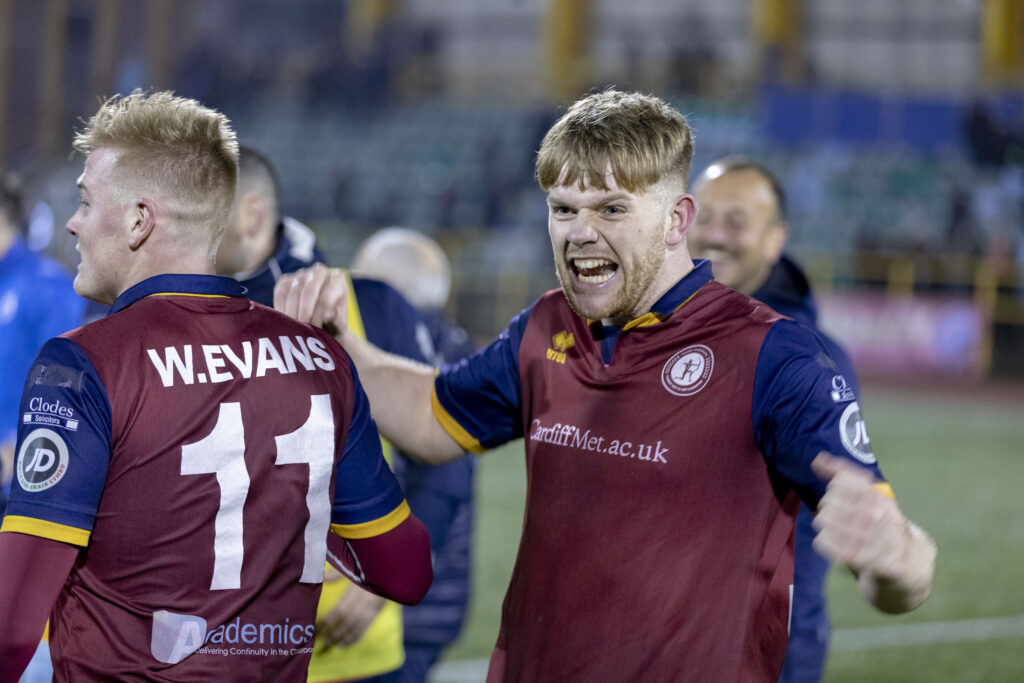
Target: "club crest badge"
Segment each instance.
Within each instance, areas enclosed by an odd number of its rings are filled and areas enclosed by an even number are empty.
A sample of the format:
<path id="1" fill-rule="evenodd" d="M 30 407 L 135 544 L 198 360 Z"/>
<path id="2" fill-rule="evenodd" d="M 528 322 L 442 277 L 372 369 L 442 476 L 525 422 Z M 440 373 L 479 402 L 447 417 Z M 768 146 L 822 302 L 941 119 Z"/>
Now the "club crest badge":
<path id="1" fill-rule="evenodd" d="M 668 360 L 663 368 L 661 375 L 662 384 L 667 391 L 678 396 L 690 396 L 698 392 L 708 384 L 714 367 L 714 355 L 710 348 L 704 345 L 695 345 L 686 348 L 676 353 Z"/>

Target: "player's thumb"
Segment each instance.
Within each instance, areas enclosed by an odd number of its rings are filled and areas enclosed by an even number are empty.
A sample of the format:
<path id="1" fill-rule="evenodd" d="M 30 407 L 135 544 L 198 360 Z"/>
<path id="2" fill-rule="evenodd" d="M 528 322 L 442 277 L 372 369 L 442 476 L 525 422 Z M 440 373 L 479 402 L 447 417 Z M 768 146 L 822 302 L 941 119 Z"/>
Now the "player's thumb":
<path id="1" fill-rule="evenodd" d="M 815 458 L 811 464 L 812 471 L 821 479 L 825 481 L 829 481 L 849 466 L 841 459 L 825 451 L 821 451 Z"/>

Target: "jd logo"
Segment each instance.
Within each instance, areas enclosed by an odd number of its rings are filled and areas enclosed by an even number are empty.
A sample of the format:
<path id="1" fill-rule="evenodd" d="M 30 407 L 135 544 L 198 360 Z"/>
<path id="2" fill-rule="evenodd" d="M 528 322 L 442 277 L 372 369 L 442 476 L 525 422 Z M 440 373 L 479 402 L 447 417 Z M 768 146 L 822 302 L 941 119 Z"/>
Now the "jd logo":
<path id="1" fill-rule="evenodd" d="M 170 664 L 175 664 L 183 660 L 202 646 L 206 638 L 207 626 L 206 620 L 198 616 L 177 614 L 163 610 L 153 612 L 153 624 L 151 638 L 151 652 L 158 661 Z"/>
<path id="2" fill-rule="evenodd" d="M 46 472 L 53 464 L 56 460 L 56 455 L 54 451 L 44 447 L 36 447 L 32 459 L 26 467 L 26 474 L 34 472 Z"/>
<path id="3" fill-rule="evenodd" d="M 863 419 L 857 402 L 852 402 L 844 411 L 840 419 L 839 429 L 841 441 L 848 452 L 863 463 L 871 464 L 877 461 L 873 452 Z"/>
<path id="4" fill-rule="evenodd" d="M 17 474 L 20 485 L 27 491 L 37 491 L 46 489 L 56 484 L 66 473 L 68 466 L 68 450 L 64 439 L 53 430 L 42 428 L 33 431 L 23 441 L 18 456 Z"/>

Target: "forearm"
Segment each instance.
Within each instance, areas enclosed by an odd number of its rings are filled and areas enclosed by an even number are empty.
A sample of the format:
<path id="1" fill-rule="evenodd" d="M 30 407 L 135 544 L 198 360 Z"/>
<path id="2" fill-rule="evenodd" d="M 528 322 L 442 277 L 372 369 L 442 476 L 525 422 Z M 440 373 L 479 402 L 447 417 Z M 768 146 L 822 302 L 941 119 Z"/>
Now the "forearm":
<path id="1" fill-rule="evenodd" d="M 451 461 L 464 453 L 463 449 L 453 440 L 437 421 L 431 409 L 431 399 L 436 371 L 432 366 L 388 353 L 346 330 L 337 337 L 355 363 L 361 383 L 369 398 L 372 415 L 381 433 L 408 455 L 432 464 L 440 464 Z"/>
<path id="2" fill-rule="evenodd" d="M 891 571 L 881 572 L 862 571 L 858 577 L 858 587 L 864 599 L 883 612 L 894 614 L 909 612 L 921 605 L 930 594 L 937 551 L 935 544 L 928 534 L 912 523 L 905 519 L 905 544 L 901 560 L 893 563 Z"/>
<path id="3" fill-rule="evenodd" d="M 50 611 L 71 569 L 78 552 L 77 548 L 59 542 L 11 532 L 0 533 L 0 558 L 4 558 L 0 570 L 0 683 L 16 683 L 38 646 Z"/>
<path id="4" fill-rule="evenodd" d="M 429 588 L 433 578 L 431 555 L 428 535 L 422 523 L 414 516 L 410 515 L 399 525 L 387 533 L 363 539 L 346 539 L 332 532 L 328 537 L 328 560 L 333 566 L 358 585 L 376 594 L 404 604 L 415 604 L 422 600 Z"/>

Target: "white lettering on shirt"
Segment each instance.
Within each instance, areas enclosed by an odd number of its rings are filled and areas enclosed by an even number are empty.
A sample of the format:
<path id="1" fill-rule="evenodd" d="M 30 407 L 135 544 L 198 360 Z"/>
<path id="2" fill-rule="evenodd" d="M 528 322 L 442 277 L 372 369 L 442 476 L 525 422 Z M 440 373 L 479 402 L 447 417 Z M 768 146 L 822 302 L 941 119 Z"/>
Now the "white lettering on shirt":
<path id="1" fill-rule="evenodd" d="M 163 387 L 171 387 L 177 384 L 213 383 L 264 376 L 274 372 L 283 375 L 306 371 L 334 371 L 336 364 L 325 344 L 315 337 L 281 336 L 275 339 L 266 337 L 229 344 L 203 344 L 195 354 L 191 344 L 146 349 Z"/>

